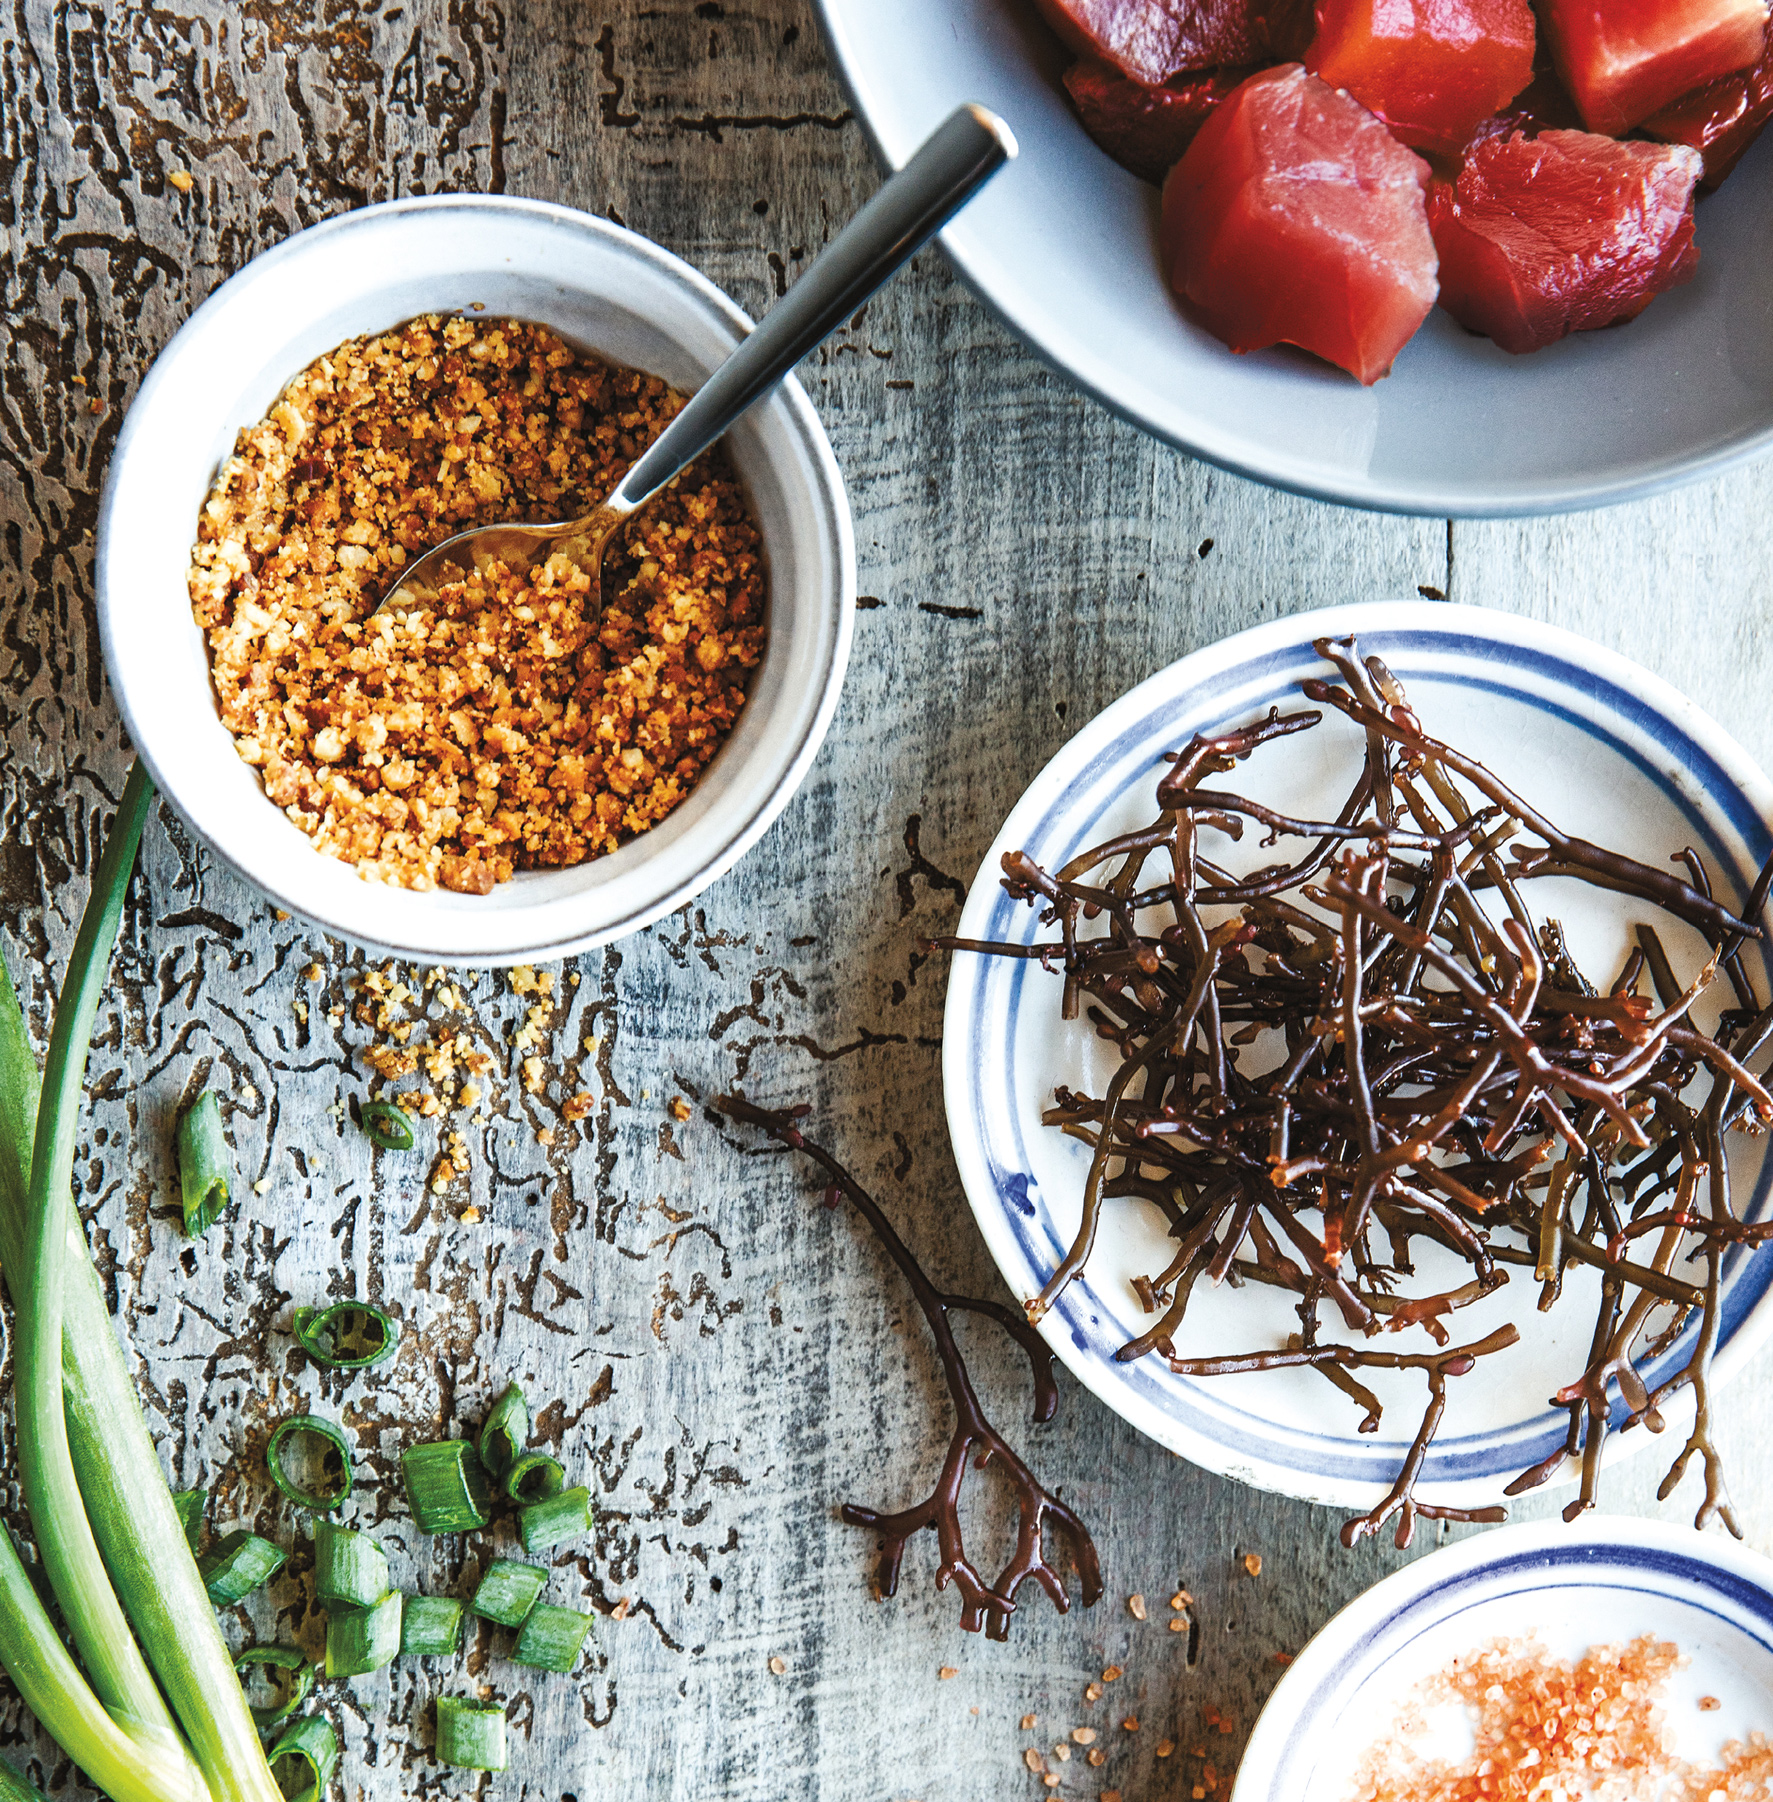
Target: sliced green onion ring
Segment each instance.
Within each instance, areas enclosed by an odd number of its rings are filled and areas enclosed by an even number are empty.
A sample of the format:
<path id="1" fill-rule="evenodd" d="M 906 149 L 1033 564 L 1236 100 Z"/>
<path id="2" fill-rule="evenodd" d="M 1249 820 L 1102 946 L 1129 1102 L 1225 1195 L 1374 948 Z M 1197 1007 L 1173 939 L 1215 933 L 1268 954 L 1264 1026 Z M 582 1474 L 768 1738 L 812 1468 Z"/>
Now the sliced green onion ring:
<path id="1" fill-rule="evenodd" d="M 360 1128 L 375 1146 L 383 1150 L 404 1151 L 413 1149 L 414 1137 L 410 1119 L 401 1108 L 390 1101 L 364 1101 L 360 1107 Z"/>
<path id="2" fill-rule="evenodd" d="M 512 1382 L 499 1396 L 483 1423 L 478 1439 L 478 1450 L 482 1464 L 494 1479 L 501 1478 L 523 1451 L 529 1437 L 530 1417 L 526 1399 L 520 1387 Z"/>
<path id="3" fill-rule="evenodd" d="M 177 1147 L 185 1231 L 191 1238 L 199 1237 L 228 1205 L 233 1174 L 232 1154 L 225 1139 L 218 1100 L 214 1092 L 205 1091 L 182 1117 L 177 1128 Z"/>
<path id="4" fill-rule="evenodd" d="M 399 1325 L 385 1311 L 368 1304 L 347 1300 L 322 1309 L 299 1307 L 293 1313 L 293 1334 L 313 1361 L 329 1368 L 355 1370 L 377 1366 L 393 1356 L 399 1341 Z"/>
<path id="5" fill-rule="evenodd" d="M 278 1645 L 261 1645 L 246 1649 L 235 1659 L 235 1670 L 244 1685 L 251 1667 L 263 1666 L 286 1674 L 282 1683 L 274 1686 L 282 1699 L 266 1704 L 249 1703 L 252 1718 L 262 1731 L 278 1725 L 306 1700 L 314 1685 L 315 1667 L 303 1652 L 293 1647 Z"/>
<path id="6" fill-rule="evenodd" d="M 199 1487 L 183 1492 L 175 1493 L 172 1498 L 174 1508 L 184 1529 L 185 1536 L 194 1555 L 197 1551 L 200 1543 L 209 1493 L 206 1488 Z"/>
<path id="7" fill-rule="evenodd" d="M 284 1550 L 245 1529 L 238 1529 L 222 1537 L 207 1555 L 199 1560 L 198 1569 L 212 1603 L 219 1608 L 233 1605 L 274 1576 L 288 1561 Z"/>
<path id="8" fill-rule="evenodd" d="M 320 1802 L 339 1757 L 338 1738 L 331 1724 L 323 1716 L 309 1715 L 294 1723 L 282 1733 L 270 1750 L 268 1757 L 273 1776 L 289 1802 Z M 306 1782 L 299 1770 L 288 1777 L 277 1767 L 286 1761 L 298 1761 L 306 1767 Z M 291 1776 L 299 1787 L 291 1788 Z"/>
<path id="9" fill-rule="evenodd" d="M 537 1603 L 523 1623 L 511 1656 L 517 1663 L 561 1674 L 569 1673 L 573 1668 L 593 1624 L 592 1615 L 545 1603 Z"/>
<path id="10" fill-rule="evenodd" d="M 580 1536 L 590 1529 L 592 1522 L 590 1497 L 587 1487 L 578 1486 L 524 1507 L 520 1514 L 520 1528 L 525 1550 L 532 1555 L 552 1548 Z"/>
<path id="11" fill-rule="evenodd" d="M 453 1656 L 459 1647 L 465 1610 L 461 1601 L 451 1597 L 409 1595 L 405 1596 L 402 1618 L 400 1652 L 406 1656 Z"/>
<path id="12" fill-rule="evenodd" d="M 401 1454 L 401 1467 L 412 1515 L 421 1532 L 433 1534 L 479 1531 L 490 1522 L 492 1497 L 485 1471 L 471 1441 L 445 1440 L 409 1447 Z"/>
<path id="13" fill-rule="evenodd" d="M 389 1569 L 387 1559 L 374 1539 L 365 1533 L 337 1527 L 323 1517 L 315 1525 L 315 1562 L 314 1585 L 316 1598 L 326 1607 L 369 1608 L 381 1601 L 389 1592 Z"/>
<path id="14" fill-rule="evenodd" d="M 365 1608 L 336 1608 L 328 1613 L 325 1653 L 325 1673 L 328 1679 L 364 1674 L 389 1664 L 401 1647 L 403 1598 L 398 1590 L 379 1599 L 373 1606 Z"/>
<path id="15" fill-rule="evenodd" d="M 460 1768 L 502 1772 L 507 1766 L 504 1707 L 496 1703 L 482 1704 L 456 1697 L 439 1696 L 436 1705 L 436 1755 L 439 1761 Z"/>
<path id="16" fill-rule="evenodd" d="M 547 1571 L 540 1567 L 516 1561 L 498 1560 L 491 1564 L 482 1576 L 470 1604 L 474 1613 L 497 1624 L 513 1628 L 519 1628 L 530 1612 L 547 1580 Z"/>
<path id="17" fill-rule="evenodd" d="M 350 1495 L 354 1483 L 350 1447 L 342 1431 L 334 1423 L 312 1415 L 300 1415 L 284 1421 L 272 1434 L 266 1454 L 269 1473 L 277 1489 L 296 1506 L 312 1512 L 329 1513 L 336 1511 Z M 291 1475 L 285 1463 L 285 1447 L 291 1443 L 306 1444 L 309 1460 L 332 1485 L 326 1490 L 305 1487 L 297 1477 Z M 314 1444 L 321 1441 L 327 1449 L 322 1451 Z M 330 1469 L 336 1458 L 337 1470 Z"/>
<path id="18" fill-rule="evenodd" d="M 564 1469 L 558 1461 L 544 1453 L 526 1453 L 514 1460 L 505 1475 L 504 1486 L 507 1497 L 521 1506 L 544 1500 L 560 1494 L 564 1487 Z"/>

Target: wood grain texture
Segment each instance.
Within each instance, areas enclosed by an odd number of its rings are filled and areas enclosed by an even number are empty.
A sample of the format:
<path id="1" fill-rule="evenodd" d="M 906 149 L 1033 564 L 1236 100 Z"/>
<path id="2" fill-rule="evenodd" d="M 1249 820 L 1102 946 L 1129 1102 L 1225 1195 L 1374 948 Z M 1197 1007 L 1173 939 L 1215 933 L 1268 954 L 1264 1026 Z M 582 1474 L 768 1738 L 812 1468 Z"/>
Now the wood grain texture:
<path id="1" fill-rule="evenodd" d="M 394 1466 L 404 1443 L 472 1423 L 509 1378 L 529 1385 L 543 1442 L 598 1494 L 595 1541 L 559 1557 L 548 1594 L 598 1611 L 596 1646 L 576 1679 L 535 1679 L 484 1629 L 454 1670 L 414 1663 L 317 1693 L 345 1740 L 344 1794 L 982 1799 L 1045 1793 L 1021 1753 L 1088 1722 L 1108 1760 L 1062 1763 L 1059 1795 L 1171 1801 L 1202 1781 L 1203 1705 L 1235 1723 L 1208 1751 L 1222 1778 L 1287 1652 L 1398 1556 L 1337 1549 L 1328 1512 L 1255 1494 L 1158 1452 L 1066 1379 L 1059 1421 L 1031 1430 L 1017 1357 L 976 1322 L 961 1327 L 987 1405 L 1097 1531 L 1109 1596 L 1088 1615 L 1029 1601 L 1002 1646 L 963 1636 L 919 1546 L 895 1602 L 872 1600 L 872 1543 L 835 1516 L 843 1498 L 892 1507 L 922 1495 L 950 1427 L 916 1311 L 852 1216 L 823 1210 L 807 1173 L 716 1125 L 701 1104 L 735 1081 L 764 1102 L 805 1100 L 944 1286 L 1001 1295 L 947 1155 L 937 1064 L 943 977 L 915 941 L 949 924 L 1004 811 L 1068 734 L 1137 679 L 1230 630 L 1315 604 L 1429 590 L 1560 621 L 1633 653 L 1696 695 L 1767 760 L 1772 471 L 1750 471 L 1640 507 L 1576 520 L 1460 527 L 1355 514 L 1267 492 L 1164 450 L 1071 392 L 927 253 L 803 371 L 851 485 L 864 601 L 843 709 L 804 792 L 740 868 L 678 917 L 560 972 L 541 1098 L 513 1079 L 511 1037 L 530 1002 L 486 975 L 421 1031 L 463 1030 L 500 1062 L 466 1182 L 432 1195 L 426 1156 L 374 1155 L 339 1107 L 367 1087 L 346 989 L 362 954 L 269 913 L 162 812 L 150 828 L 93 1060 L 78 1194 L 174 1483 L 216 1486 L 216 1518 L 302 1545 L 261 1464 L 269 1427 L 309 1404 L 347 1423 L 366 1479 L 354 1519 L 381 1534 L 402 1585 L 463 1593 L 511 1529 L 468 1544 L 413 1536 Z M 39 1036 L 127 756 L 98 657 L 89 574 L 98 488 L 123 410 L 155 352 L 211 287 L 288 231 L 347 207 L 410 192 L 491 187 L 576 204 L 661 240 L 760 313 L 877 180 L 802 0 L 565 0 L 133 6 L 9 0 L 0 37 L 0 521 L 0 921 Z M 180 1236 L 169 1142 L 180 1103 L 221 1086 L 247 1194 L 201 1246 Z M 342 1294 L 375 1299 L 406 1323 L 397 1364 L 349 1382 L 315 1372 L 288 1337 L 290 1307 Z M 431 1762 L 430 1697 L 483 1685 L 512 1705 L 513 1769 L 481 1786 Z M 1726 1437 L 1756 1540 L 1773 1544 L 1773 1423 L 1754 1379 L 1738 1386 Z M 302 1548 L 284 1577 L 229 1619 L 230 1634 L 320 1645 Z M 58 1796 L 85 1792 L 7 1690 L 0 1736 Z M 1649 1461 L 1615 1475 L 1613 1505 L 1656 1512 Z M 1180 1583 L 1196 1597 L 1197 1664 L 1162 1603 Z M 600 1106 L 579 1128 L 558 1121 L 558 1102 L 589 1087 Z M 1126 1674 L 1093 1706 L 1082 1690 L 1110 1662 Z"/>

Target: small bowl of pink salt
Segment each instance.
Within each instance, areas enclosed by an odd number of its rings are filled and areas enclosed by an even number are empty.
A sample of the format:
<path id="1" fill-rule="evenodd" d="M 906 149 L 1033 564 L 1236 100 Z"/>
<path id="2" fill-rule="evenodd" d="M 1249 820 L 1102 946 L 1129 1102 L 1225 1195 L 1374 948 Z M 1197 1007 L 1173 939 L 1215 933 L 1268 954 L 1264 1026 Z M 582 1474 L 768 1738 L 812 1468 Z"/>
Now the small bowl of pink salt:
<path id="1" fill-rule="evenodd" d="M 1634 1518 L 1593 1516 L 1573 1526 L 1555 1522 L 1499 1528 L 1438 1551 L 1391 1575 L 1336 1615 L 1294 1660 L 1258 1718 L 1232 1790 L 1232 1802 L 1540 1802 L 1551 1795 L 1602 1802 L 1676 1802 L 1773 1794 L 1773 1562 L 1726 1537 Z"/>

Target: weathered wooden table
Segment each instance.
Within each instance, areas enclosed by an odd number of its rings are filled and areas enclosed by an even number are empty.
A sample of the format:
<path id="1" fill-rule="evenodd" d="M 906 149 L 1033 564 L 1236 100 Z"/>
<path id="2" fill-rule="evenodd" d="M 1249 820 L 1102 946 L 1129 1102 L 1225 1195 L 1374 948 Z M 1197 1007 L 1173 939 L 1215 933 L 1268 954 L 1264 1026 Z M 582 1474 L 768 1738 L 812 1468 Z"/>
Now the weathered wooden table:
<path id="1" fill-rule="evenodd" d="M 319 1694 L 345 1741 L 344 1793 L 951 1800 L 1046 1794 L 1022 1753 L 1087 1723 L 1106 1761 L 1051 1761 L 1066 1797 L 1185 1798 L 1226 1773 L 1286 1653 L 1397 1556 L 1335 1547 L 1334 1516 L 1200 1473 L 1142 1440 L 1067 1379 L 1059 1422 L 1027 1428 L 1025 1376 L 995 1334 L 970 1333 L 976 1379 L 999 1419 L 1096 1529 L 1109 1593 L 1089 1614 L 1028 1600 L 1004 1645 L 962 1635 L 924 1536 L 895 1601 L 874 1600 L 872 1540 L 835 1516 L 841 1499 L 900 1506 L 923 1494 L 950 1428 L 923 1328 L 880 1249 L 786 1160 L 750 1158 L 698 1105 L 735 1081 L 764 1101 L 806 1100 L 945 1285 L 1003 1294 L 960 1196 L 946 1145 L 937 1065 L 944 973 L 915 944 L 949 924 L 1003 812 L 1068 733 L 1140 677 L 1229 630 L 1312 604 L 1417 592 L 1518 610 L 1581 630 L 1658 668 L 1773 761 L 1773 465 L 1624 511 L 1484 526 L 1370 517 L 1279 496 L 1189 461 L 1106 416 L 1020 348 L 930 251 L 803 371 L 851 486 L 864 595 L 843 709 L 803 794 L 741 867 L 678 917 L 564 971 L 545 1023 L 548 1091 L 528 1096 L 510 1070 L 512 1030 L 535 1001 L 489 973 L 465 987 L 465 1026 L 502 1064 L 468 1184 L 433 1196 L 423 1157 L 375 1157 L 338 1105 L 365 1084 L 349 991 L 363 954 L 270 914 L 161 812 L 150 828 L 94 1053 L 79 1195 L 175 1486 L 214 1485 L 217 1521 L 296 1537 L 262 1469 L 268 1425 L 307 1402 L 346 1421 L 369 1479 L 359 1517 L 383 1534 L 402 1585 L 464 1589 L 475 1565 L 411 1534 L 394 1462 L 401 1445 L 477 1416 L 508 1378 L 530 1386 L 544 1443 L 591 1483 L 603 1511 L 593 1545 L 562 1561 L 552 1591 L 598 1611 L 597 1645 L 576 1679 L 533 1679 L 480 1636 L 453 1674 L 412 1663 Z M 1 29 L 0 606 L 0 918 L 38 1032 L 128 756 L 99 661 L 90 584 L 97 493 L 124 408 L 155 353 L 204 294 L 256 252 L 331 212 L 411 192 L 487 187 L 572 203 L 658 238 L 760 313 L 878 179 L 802 0 L 405 0 L 405 4 L 186 0 L 164 7 L 15 0 Z M 181 1098 L 222 1086 L 247 1192 L 197 1246 L 180 1233 L 168 1141 Z M 397 1366 L 347 1383 L 316 1373 L 287 1336 L 290 1305 L 342 1294 L 385 1302 L 409 1328 Z M 431 1762 L 429 1699 L 442 1685 L 511 1699 L 511 1772 L 483 1785 Z M 1773 1424 L 1765 1367 L 1737 1385 L 1723 1435 L 1752 1537 L 1773 1548 Z M 319 1646 L 302 1553 L 228 1631 Z M 13 1698 L 3 1729 L 54 1791 L 70 1773 Z M 1654 1513 L 1655 1460 L 1615 1473 L 1610 1505 Z M 1202 1630 L 1192 1669 L 1162 1602 L 1185 1584 Z M 579 1128 L 558 1121 L 558 1100 L 588 1086 L 600 1105 Z M 1126 1672 L 1094 1705 L 1082 1692 L 1111 1663 Z"/>

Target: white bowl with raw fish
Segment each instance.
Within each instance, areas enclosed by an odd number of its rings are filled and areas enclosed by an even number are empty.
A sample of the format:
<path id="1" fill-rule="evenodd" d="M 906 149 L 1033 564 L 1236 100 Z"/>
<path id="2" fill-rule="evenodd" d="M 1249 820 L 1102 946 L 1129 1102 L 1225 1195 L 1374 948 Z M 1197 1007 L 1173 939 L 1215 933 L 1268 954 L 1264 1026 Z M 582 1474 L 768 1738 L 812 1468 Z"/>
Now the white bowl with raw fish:
<path id="1" fill-rule="evenodd" d="M 1021 164 L 943 237 L 963 273 L 1044 353 L 1112 406 L 1197 454 L 1280 485 L 1363 505 L 1480 516 L 1601 504 L 1719 469 L 1773 444 L 1773 133 L 1773 33 L 1766 0 L 913 0 L 887 10 L 860 0 L 821 0 L 831 44 L 859 111 L 887 161 L 900 162 L 926 121 L 962 89 L 1005 111 L 1025 146 Z"/>

